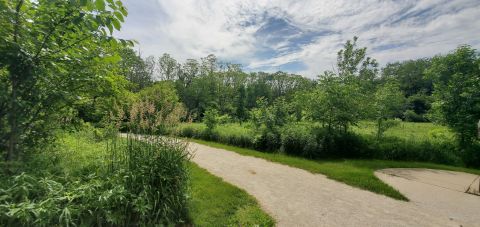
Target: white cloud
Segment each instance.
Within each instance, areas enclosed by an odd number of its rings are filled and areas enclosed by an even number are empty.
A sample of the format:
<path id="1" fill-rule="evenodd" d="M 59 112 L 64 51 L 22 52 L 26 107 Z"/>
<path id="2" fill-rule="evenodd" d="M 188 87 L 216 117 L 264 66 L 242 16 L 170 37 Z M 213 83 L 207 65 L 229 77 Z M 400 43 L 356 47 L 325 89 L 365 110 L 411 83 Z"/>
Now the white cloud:
<path id="1" fill-rule="evenodd" d="M 416 1 L 412 0 L 392 1 L 369 0 L 365 1 L 333 0 L 306 0 L 302 1 L 290 0 L 251 0 L 237 1 L 215 0 L 184 0 L 180 1 L 158 0 L 137 1 L 126 0 L 125 3 L 130 13 L 119 37 L 138 39 L 142 53 L 156 55 L 168 52 L 180 60 L 203 57 L 211 53 L 224 60 L 239 62 L 254 70 L 258 68 L 270 68 L 275 69 L 282 65 L 293 62 L 302 62 L 307 68 L 299 72 L 311 77 L 335 66 L 336 53 L 344 42 L 355 35 L 360 37 L 359 44 L 368 47 L 369 53 L 383 64 L 393 61 L 430 56 L 450 51 L 460 44 L 470 44 L 477 48 L 480 48 L 480 2 L 476 0 L 432 0 Z M 276 33 L 259 35 L 258 30 L 267 23 L 265 16 L 282 18 L 299 30 L 308 32 L 329 31 L 326 35 L 314 37 L 308 43 L 299 45 L 294 43 L 295 34 L 286 34 L 276 43 L 267 42 L 267 37 L 283 35 Z M 257 51 L 268 48 L 278 51 L 273 57 L 258 56 Z M 397 47 L 382 50 L 386 46 Z M 289 48 L 296 44 L 298 48 Z"/>

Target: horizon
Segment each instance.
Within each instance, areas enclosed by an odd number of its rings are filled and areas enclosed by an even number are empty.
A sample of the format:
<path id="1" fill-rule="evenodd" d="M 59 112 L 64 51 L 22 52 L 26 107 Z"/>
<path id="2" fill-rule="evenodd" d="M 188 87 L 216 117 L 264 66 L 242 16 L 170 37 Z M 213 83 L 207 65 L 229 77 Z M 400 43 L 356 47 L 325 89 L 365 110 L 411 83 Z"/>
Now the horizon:
<path id="1" fill-rule="evenodd" d="M 476 49 L 480 48 L 480 2 L 467 0 L 458 1 L 374 1 L 355 3 L 344 1 L 327 1 L 320 3 L 313 1 L 296 2 L 292 1 L 218 1 L 214 0 L 171 2 L 160 0 L 135 1 L 127 0 L 124 3 L 129 13 L 120 32 L 114 32 L 117 37 L 136 40 L 140 43 L 134 47 L 147 57 L 151 55 L 159 57 L 165 52 L 182 62 L 189 58 L 198 59 L 212 53 L 221 61 L 241 64 L 246 72 L 260 71 L 269 72 L 281 71 L 313 78 L 335 66 L 337 52 L 346 41 L 358 36 L 358 46 L 367 47 L 367 55 L 376 59 L 383 66 L 390 62 L 432 57 L 439 54 L 446 54 L 461 45 L 469 45 Z"/>

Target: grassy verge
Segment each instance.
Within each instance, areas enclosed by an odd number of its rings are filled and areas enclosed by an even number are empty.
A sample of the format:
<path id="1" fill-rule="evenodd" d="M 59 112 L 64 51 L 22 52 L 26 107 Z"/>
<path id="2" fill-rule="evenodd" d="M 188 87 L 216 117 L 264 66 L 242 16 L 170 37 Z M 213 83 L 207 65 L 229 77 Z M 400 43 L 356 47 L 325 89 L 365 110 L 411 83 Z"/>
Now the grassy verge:
<path id="1" fill-rule="evenodd" d="M 105 179 L 108 162 L 109 157 L 105 140 L 95 139 L 90 132 L 82 131 L 74 133 L 60 133 L 58 142 L 54 146 L 46 148 L 44 152 L 32 154 L 27 163 L 16 165 L 10 165 L 0 162 L 0 169 L 7 168 L 14 172 L 15 177 L 9 174 L 5 175 L 6 171 L 0 171 L 0 205 L 0 226 L 29 225 L 49 226 L 54 225 L 99 225 L 95 217 L 107 216 L 113 218 L 120 223 L 126 215 L 122 212 L 116 212 L 123 204 L 113 203 L 111 198 L 116 198 L 120 201 L 126 200 L 130 203 L 134 203 L 138 195 L 124 193 L 123 181 L 116 181 L 114 175 L 110 179 Z M 207 172 L 207 171 L 188 161 L 187 166 L 189 177 L 188 199 L 186 205 L 188 216 L 184 221 L 194 226 L 274 226 L 274 220 L 262 210 L 256 200 L 244 191 Z M 160 191 L 161 187 L 153 190 Z M 68 216 L 63 213 L 70 212 Z"/>
<path id="2" fill-rule="evenodd" d="M 272 218 L 265 213 L 259 206 L 255 199 L 244 191 L 236 187 L 209 173 L 192 162 L 190 166 L 191 182 L 191 199 L 189 203 L 190 216 L 193 222 L 196 226 L 273 226 L 274 222 Z"/>
<path id="3" fill-rule="evenodd" d="M 189 166 L 190 180 L 190 198 L 188 205 L 189 215 L 194 226 L 252 226 L 256 225 L 263 226 L 273 226 L 274 222 L 272 218 L 262 210 L 255 199 L 242 190 L 209 173 L 195 164 L 190 162 Z M 78 175 L 87 174 L 104 164 L 106 156 L 106 146 L 104 141 L 97 142 L 90 138 L 88 133 L 82 132 L 73 134 L 66 134 L 61 137 L 59 146 L 56 155 L 59 161 L 54 165 L 62 169 L 67 175 Z"/>
<path id="4" fill-rule="evenodd" d="M 313 173 L 320 173 L 326 175 L 328 178 L 342 182 L 352 186 L 370 191 L 390 197 L 395 199 L 408 201 L 408 199 L 395 189 L 383 182 L 374 175 L 374 171 L 385 168 L 425 168 L 458 171 L 480 174 L 480 170 L 427 163 L 377 160 L 352 160 L 348 159 L 342 160 L 312 160 L 275 153 L 268 153 L 226 145 L 219 143 L 193 139 L 191 141 L 210 146 L 232 151 L 244 155 L 252 156 L 306 170 Z"/>

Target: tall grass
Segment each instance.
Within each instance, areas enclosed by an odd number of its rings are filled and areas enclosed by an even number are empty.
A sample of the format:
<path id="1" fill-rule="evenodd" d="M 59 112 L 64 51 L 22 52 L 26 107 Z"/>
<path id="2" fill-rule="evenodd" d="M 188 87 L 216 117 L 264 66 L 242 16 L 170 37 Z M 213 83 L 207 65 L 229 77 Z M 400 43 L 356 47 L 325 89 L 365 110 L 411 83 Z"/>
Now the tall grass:
<path id="1" fill-rule="evenodd" d="M 246 125 L 242 125 L 234 123 L 218 125 L 212 130 L 214 131 L 209 132 L 206 127 L 203 123 L 184 123 L 179 125 L 175 131 L 175 134 L 182 137 L 194 138 L 215 141 L 223 143 L 242 147 L 251 148 L 255 148 L 255 132 L 250 128 Z"/>
<path id="2" fill-rule="evenodd" d="M 187 204 L 188 196 L 188 167 L 189 153 L 184 142 L 163 139 L 153 136 L 140 138 L 131 134 L 125 138 L 117 138 L 118 129 L 124 121 L 124 114 L 120 112 L 116 116 L 112 116 L 109 126 L 99 132 L 89 127 L 73 136 L 66 136 L 59 146 L 52 146 L 53 151 L 45 152 L 31 157 L 31 161 L 24 163 L 24 168 L 18 168 L 19 173 L 13 176 L 6 174 L 0 174 L 0 226 L 59 226 L 145 226 L 174 225 L 188 222 Z M 167 116 L 148 102 L 139 102 L 130 110 L 128 125 L 131 132 L 149 134 L 175 121 L 175 117 Z"/>
<path id="3" fill-rule="evenodd" d="M 280 129 L 281 139 L 269 142 L 276 142 L 270 147 L 275 147 L 276 151 L 298 156 L 316 159 L 321 158 L 370 158 L 388 160 L 420 161 L 454 165 L 460 165 L 469 164 L 470 158 L 462 152 L 455 142 L 454 134 L 445 127 L 428 123 L 418 123 L 404 122 L 386 131 L 384 137 L 377 139 L 374 122 L 362 122 L 347 133 L 331 133 L 314 123 L 299 122 L 287 124 Z M 193 123 L 189 124 L 182 124 L 177 130 L 180 136 L 217 142 L 230 145 L 259 150 L 264 150 L 258 140 L 260 134 L 247 125 L 231 124 L 218 125 L 213 133 L 209 133 L 203 123 Z"/>

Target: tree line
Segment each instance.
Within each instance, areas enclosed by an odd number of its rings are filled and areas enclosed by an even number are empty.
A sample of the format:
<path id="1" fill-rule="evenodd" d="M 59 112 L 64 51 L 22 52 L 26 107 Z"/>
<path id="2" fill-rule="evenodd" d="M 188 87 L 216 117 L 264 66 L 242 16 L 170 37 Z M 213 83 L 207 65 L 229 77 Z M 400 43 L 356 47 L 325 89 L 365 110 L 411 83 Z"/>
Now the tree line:
<path id="1" fill-rule="evenodd" d="M 144 58 L 134 51 L 133 42 L 112 37 L 112 33 L 124 19 L 126 11 L 120 1 L 81 1 L 46 3 L 19 1 L 15 3 L 1 1 L 0 76 L 0 146 L 9 161 L 42 143 L 47 143 L 53 138 L 56 129 L 84 122 L 91 122 L 100 126 L 108 117 L 110 112 L 120 109 L 127 110 L 137 99 L 168 100 L 177 100 L 184 110 L 183 121 L 202 121 L 207 111 L 230 121 L 244 122 L 250 120 L 266 119 L 269 114 L 263 113 L 269 109 L 275 110 L 272 115 L 285 117 L 289 120 L 278 119 L 273 122 L 296 121 L 312 121 L 319 122 L 330 131 L 346 131 L 361 120 L 375 120 L 378 138 L 399 119 L 410 121 L 433 121 L 448 124 L 457 134 L 461 142 L 467 144 L 476 139 L 476 123 L 479 118 L 478 66 L 479 62 L 478 52 L 469 46 L 461 46 L 449 54 L 428 58 L 389 63 L 381 69 L 376 60 L 367 55 L 367 48 L 357 46 L 357 37 L 347 41 L 337 55 L 337 65 L 335 70 L 322 72 L 316 79 L 310 79 L 297 75 L 284 72 L 244 72 L 240 65 L 221 62 L 213 55 L 179 62 L 167 53 L 157 58 L 151 56 Z M 48 13 L 52 7 L 61 10 L 54 14 Z"/>

